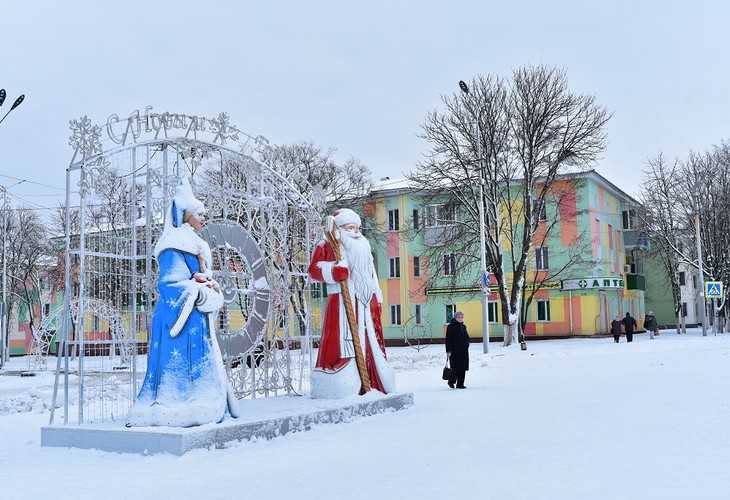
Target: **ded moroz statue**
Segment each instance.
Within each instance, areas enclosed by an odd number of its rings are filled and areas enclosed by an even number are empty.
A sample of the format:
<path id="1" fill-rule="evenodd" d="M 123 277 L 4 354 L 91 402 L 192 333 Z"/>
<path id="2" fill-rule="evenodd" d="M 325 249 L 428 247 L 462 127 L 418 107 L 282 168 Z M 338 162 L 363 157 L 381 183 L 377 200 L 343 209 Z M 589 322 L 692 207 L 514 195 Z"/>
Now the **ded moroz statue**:
<path id="1" fill-rule="evenodd" d="M 387 394 L 395 391 L 395 375 L 386 358 L 381 319 L 382 295 L 375 270 L 369 242 L 360 232 L 361 219 L 352 209 L 339 209 L 327 218 L 326 238 L 315 247 L 308 271 L 311 278 L 317 281 L 326 283 L 328 295 L 318 355 L 311 381 L 311 393 L 313 398 L 341 398 L 356 394 L 363 394 L 372 388 Z"/>

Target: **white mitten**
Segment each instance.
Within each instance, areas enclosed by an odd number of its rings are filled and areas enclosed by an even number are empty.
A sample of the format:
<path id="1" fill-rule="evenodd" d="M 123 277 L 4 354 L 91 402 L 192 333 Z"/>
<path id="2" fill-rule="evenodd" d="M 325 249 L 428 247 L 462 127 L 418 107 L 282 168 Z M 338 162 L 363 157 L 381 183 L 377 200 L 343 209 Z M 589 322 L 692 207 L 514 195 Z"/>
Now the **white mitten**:
<path id="1" fill-rule="evenodd" d="M 196 307 L 200 312 L 207 313 L 213 312 L 218 310 L 224 305 L 224 299 L 222 294 L 213 288 L 206 286 L 201 286 L 198 292 L 198 297 L 195 303 Z"/>

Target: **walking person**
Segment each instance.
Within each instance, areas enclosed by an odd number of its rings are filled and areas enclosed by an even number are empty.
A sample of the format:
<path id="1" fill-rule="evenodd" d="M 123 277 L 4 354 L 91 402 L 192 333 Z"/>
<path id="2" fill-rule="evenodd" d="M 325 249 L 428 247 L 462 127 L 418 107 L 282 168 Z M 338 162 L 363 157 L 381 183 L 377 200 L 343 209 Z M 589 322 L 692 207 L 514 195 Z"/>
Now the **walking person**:
<path id="1" fill-rule="evenodd" d="M 620 335 L 621 337 L 623 323 L 621 318 L 618 313 L 615 318 L 611 324 L 611 329 L 614 339 L 615 343 L 619 343 Z"/>
<path id="2" fill-rule="evenodd" d="M 623 318 L 623 322 L 628 343 L 633 341 L 633 335 L 634 331 L 637 326 L 636 320 L 631 316 L 629 312 L 627 312 L 625 317 Z"/>
<path id="3" fill-rule="evenodd" d="M 658 334 L 658 324 L 656 319 L 654 315 L 653 316 L 653 311 L 649 311 L 644 320 L 644 327 L 649 333 L 649 338 L 652 339 Z"/>
<path id="4" fill-rule="evenodd" d="M 469 368 L 469 359 L 468 350 L 470 341 L 464 321 L 464 313 L 460 311 L 455 313 L 453 318 L 447 327 L 445 341 L 446 354 L 452 368 L 456 374 L 456 379 L 447 381 L 450 388 L 465 389 L 465 375 Z"/>

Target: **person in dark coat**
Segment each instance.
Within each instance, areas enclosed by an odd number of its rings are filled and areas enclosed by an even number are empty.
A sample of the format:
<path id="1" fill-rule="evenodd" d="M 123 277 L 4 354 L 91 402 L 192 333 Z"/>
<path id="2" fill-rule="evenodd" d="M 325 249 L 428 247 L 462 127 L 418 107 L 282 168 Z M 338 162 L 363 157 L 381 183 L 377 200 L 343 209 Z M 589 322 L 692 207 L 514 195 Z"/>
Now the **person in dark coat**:
<path id="1" fill-rule="evenodd" d="M 629 312 L 627 312 L 625 317 L 623 318 L 623 322 L 628 343 L 633 341 L 633 334 L 634 330 L 637 326 L 636 320 L 631 316 Z"/>
<path id="2" fill-rule="evenodd" d="M 654 340 L 655 335 L 658 335 L 658 324 L 656 318 L 653 313 L 653 311 L 649 311 L 644 320 L 644 327 L 649 333 L 649 338 Z"/>
<path id="3" fill-rule="evenodd" d="M 469 338 L 466 327 L 464 323 L 464 313 L 459 311 L 455 313 L 453 319 L 447 327 L 445 341 L 446 354 L 452 368 L 456 374 L 457 379 L 448 381 L 448 385 L 452 388 L 465 389 L 464 383 L 465 379 L 465 375 L 469 368 L 469 357 L 468 353 L 469 343 Z"/>
<path id="4" fill-rule="evenodd" d="M 615 342 L 615 343 L 619 343 L 620 335 L 621 337 L 623 323 L 621 318 L 618 313 L 615 318 L 611 324 L 611 329 Z"/>

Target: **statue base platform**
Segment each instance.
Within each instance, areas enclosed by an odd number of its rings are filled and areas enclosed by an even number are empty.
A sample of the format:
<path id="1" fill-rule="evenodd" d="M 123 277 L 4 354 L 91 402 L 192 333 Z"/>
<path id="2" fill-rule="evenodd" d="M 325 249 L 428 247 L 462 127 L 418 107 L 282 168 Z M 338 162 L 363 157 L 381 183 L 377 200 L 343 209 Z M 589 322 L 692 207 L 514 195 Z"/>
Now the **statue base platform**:
<path id="1" fill-rule="evenodd" d="M 309 397 L 286 396 L 243 400 L 239 403 L 242 416 L 236 419 L 229 418 L 220 423 L 186 428 L 164 427 L 125 427 L 123 422 L 96 424 L 51 425 L 41 428 L 41 446 L 92 449 L 123 453 L 151 454 L 165 452 L 176 455 L 181 455 L 192 449 L 207 448 L 223 448 L 238 442 L 272 438 L 292 432 L 306 431 L 317 425 L 348 422 L 355 418 L 405 409 L 414 404 L 413 393 L 382 395 L 377 396 L 355 396 L 340 400 L 316 400 Z M 265 418 L 269 402 L 269 418 Z"/>

